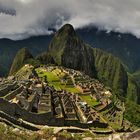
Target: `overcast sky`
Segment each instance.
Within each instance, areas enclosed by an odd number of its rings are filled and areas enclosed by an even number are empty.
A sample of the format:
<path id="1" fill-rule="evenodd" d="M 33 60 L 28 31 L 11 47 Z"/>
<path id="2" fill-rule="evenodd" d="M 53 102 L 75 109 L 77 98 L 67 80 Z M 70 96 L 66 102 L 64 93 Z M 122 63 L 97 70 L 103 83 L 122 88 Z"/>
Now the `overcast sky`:
<path id="1" fill-rule="evenodd" d="M 97 26 L 102 29 L 111 30 L 122 32 L 128 32 L 140 38 L 140 0 L 0 0 L 0 38 L 22 39 L 34 35 L 38 35 L 51 34 L 51 31 L 48 30 L 48 28 L 60 28 L 63 24 L 68 23 L 72 24 L 76 28 L 81 28 L 88 25 L 93 25 Z"/>

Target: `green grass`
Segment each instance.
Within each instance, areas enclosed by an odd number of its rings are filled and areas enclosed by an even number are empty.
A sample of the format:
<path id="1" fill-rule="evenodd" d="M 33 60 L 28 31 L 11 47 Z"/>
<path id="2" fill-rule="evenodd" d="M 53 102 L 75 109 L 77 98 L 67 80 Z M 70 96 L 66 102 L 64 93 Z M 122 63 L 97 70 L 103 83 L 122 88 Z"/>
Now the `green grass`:
<path id="1" fill-rule="evenodd" d="M 129 75 L 128 78 L 128 83 L 127 94 L 127 98 L 132 101 L 137 102 L 138 98 L 137 100 L 138 97 L 137 92 L 138 88 L 136 83 L 133 77 L 131 76 L 133 75 Z"/>
<path id="2" fill-rule="evenodd" d="M 126 119 L 135 125 L 139 127 L 140 127 L 140 105 L 138 105 L 135 103 L 131 101 L 127 100 L 125 103 L 126 108 L 124 116 Z"/>
<path id="3" fill-rule="evenodd" d="M 88 102 L 86 103 L 92 107 L 94 107 L 99 104 L 99 102 L 95 100 L 89 95 L 79 95 L 83 101 Z"/>
<path id="4" fill-rule="evenodd" d="M 79 93 L 79 90 L 75 87 L 74 86 L 71 81 L 71 84 L 68 83 L 68 84 L 61 83 L 60 78 L 59 80 L 60 76 L 59 78 L 55 73 L 55 70 L 52 71 L 54 72 L 42 71 L 41 68 L 37 68 L 36 71 L 39 77 L 42 78 L 46 76 L 47 78 L 48 83 L 49 85 L 54 87 L 57 91 L 64 90 L 66 90 L 68 92 Z M 60 75 L 62 76 L 61 73 Z M 58 69 L 57 70 L 58 72 Z M 64 76 L 64 73 L 63 74 Z"/>
<path id="5" fill-rule="evenodd" d="M 51 72 L 55 73 L 53 74 L 58 74 L 60 79 L 61 78 L 66 75 L 65 74 L 64 72 L 60 72 L 61 70 L 57 68 Z"/>
<path id="6" fill-rule="evenodd" d="M 39 77 L 42 77 L 40 78 L 47 76 L 47 78 L 48 82 L 59 81 L 60 81 L 58 77 L 54 74 L 51 72 L 44 72 L 39 68 L 37 68 L 36 71 Z"/>
<path id="7" fill-rule="evenodd" d="M 138 71 L 132 74 L 132 76 L 136 79 L 138 80 L 140 77 L 140 71 Z M 140 80 L 139 79 L 139 81 L 140 81 Z"/>
<path id="8" fill-rule="evenodd" d="M 54 90 L 60 91 L 61 89 L 61 83 L 59 82 L 49 82 L 49 85 L 54 87 L 56 89 Z"/>
<path id="9" fill-rule="evenodd" d="M 65 90 L 66 88 L 66 91 L 75 93 L 79 93 L 79 90 L 77 88 L 73 87 L 66 86 Z"/>
<path id="10" fill-rule="evenodd" d="M 69 85 L 62 85 L 61 82 L 50 82 L 49 85 L 54 86 L 55 89 L 57 90 L 61 90 L 62 89 L 67 91 L 68 92 L 79 93 L 79 91 L 76 87 Z"/>
<path id="11" fill-rule="evenodd" d="M 119 123 L 115 122 L 112 122 L 108 120 L 110 117 L 112 117 L 112 116 L 108 117 L 107 118 L 107 114 L 105 113 L 107 113 L 111 110 L 113 109 L 113 107 L 108 110 L 103 111 L 101 114 L 102 114 L 104 119 L 108 122 L 109 126 L 111 126 L 115 131 L 116 129 L 116 131 L 121 129 L 122 128 Z M 118 116 L 112 118 L 114 118 L 114 120 L 117 119 L 115 118 L 120 116 Z M 106 114 L 106 115 L 105 116 L 105 114 Z"/>
<path id="12" fill-rule="evenodd" d="M 111 127 L 115 130 L 116 130 L 116 131 L 121 129 L 122 128 L 119 124 L 114 122 L 115 123 L 111 122 L 108 122 Z"/>
<path id="13" fill-rule="evenodd" d="M 32 73 L 33 67 L 31 68 L 24 66 L 19 70 L 17 71 L 18 72 L 14 74 L 19 78 L 17 79 L 27 79 L 28 76 Z"/>

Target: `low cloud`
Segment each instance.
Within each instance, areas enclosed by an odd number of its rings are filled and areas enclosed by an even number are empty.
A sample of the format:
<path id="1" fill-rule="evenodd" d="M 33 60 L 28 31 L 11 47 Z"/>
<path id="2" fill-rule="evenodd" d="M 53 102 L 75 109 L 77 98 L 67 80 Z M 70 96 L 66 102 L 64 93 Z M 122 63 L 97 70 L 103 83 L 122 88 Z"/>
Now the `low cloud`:
<path id="1" fill-rule="evenodd" d="M 70 23 L 76 28 L 81 28 L 85 26 L 92 25 L 96 26 L 101 29 L 105 29 L 109 31 L 116 31 L 124 33 L 130 33 L 140 38 L 140 0 L 119 0 L 115 1 L 111 0 L 59 0 L 61 1 L 55 0 L 0 0 L 0 38 L 4 38 L 19 39 L 26 38 L 33 35 L 40 35 L 51 34 L 52 32 L 49 28 L 54 28 L 58 29 L 66 23 Z"/>

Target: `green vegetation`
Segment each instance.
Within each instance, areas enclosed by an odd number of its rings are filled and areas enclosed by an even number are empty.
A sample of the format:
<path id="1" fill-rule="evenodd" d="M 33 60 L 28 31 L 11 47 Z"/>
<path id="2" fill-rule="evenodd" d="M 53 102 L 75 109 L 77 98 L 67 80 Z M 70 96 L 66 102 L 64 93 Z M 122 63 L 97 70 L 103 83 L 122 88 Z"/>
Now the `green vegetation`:
<path id="1" fill-rule="evenodd" d="M 63 139 L 70 140 L 75 140 L 72 135 L 71 133 L 64 131 L 61 132 L 57 134 L 58 139 L 60 139 L 65 140 Z"/>
<path id="2" fill-rule="evenodd" d="M 23 63 L 28 64 L 29 64 L 35 67 L 41 66 L 39 65 L 41 64 L 39 60 L 36 60 L 32 58 L 31 58 L 29 59 L 28 59 Z"/>
<path id="3" fill-rule="evenodd" d="M 75 133 L 73 134 L 64 130 L 64 131 L 61 132 L 57 134 L 57 136 L 58 140 L 82 140 L 80 139 L 88 137 L 89 139 L 89 137 L 93 139 L 96 137 L 88 131 L 86 133 L 86 131 L 81 134 Z"/>
<path id="4" fill-rule="evenodd" d="M 51 129 L 44 129 L 40 130 L 40 134 L 39 132 L 34 132 L 29 130 L 23 129 L 19 129 L 15 128 L 15 129 L 12 127 L 10 127 L 3 123 L 0 123 L 0 139 L 3 140 L 41 140 L 43 139 L 52 140 L 53 136 L 53 130 Z"/>
<path id="5" fill-rule="evenodd" d="M 136 72 L 132 75 L 135 80 L 139 85 L 140 83 L 140 70 Z"/>
<path id="6" fill-rule="evenodd" d="M 10 70 L 9 75 L 13 75 L 14 74 L 25 64 L 26 64 L 27 60 L 32 59 L 33 59 L 33 57 L 26 48 L 23 48 L 19 50 L 16 55 L 13 62 Z"/>
<path id="7" fill-rule="evenodd" d="M 48 49 L 49 51 L 50 57 L 51 55 L 54 60 L 56 64 L 60 65 L 62 64 L 61 60 L 62 62 L 61 55 L 62 57 L 66 44 L 67 46 L 67 41 L 73 37 L 74 35 L 74 38 L 76 34 L 72 26 L 70 25 L 66 25 L 60 29 L 56 34 L 52 40 L 50 44 Z M 48 53 L 47 54 L 48 56 Z"/>
<path id="8" fill-rule="evenodd" d="M 19 81 L 20 80 L 27 79 L 30 75 L 32 72 L 34 68 L 35 67 L 31 66 L 27 65 L 28 66 L 23 66 L 20 70 L 16 71 L 18 72 L 16 73 L 15 74 Z"/>
<path id="9" fill-rule="evenodd" d="M 135 103 L 131 101 L 127 100 L 125 104 L 125 110 L 126 108 L 125 112 L 124 117 L 129 121 L 135 125 L 139 127 L 140 127 L 140 105 L 138 105 Z"/>
<path id="10" fill-rule="evenodd" d="M 36 71 L 39 77 L 42 77 L 40 78 L 47 76 L 47 80 L 49 83 L 54 82 L 59 82 L 59 78 L 54 74 L 51 72 L 46 71 L 48 72 L 44 71 L 42 71 L 41 68 L 37 68 Z"/>
<path id="11" fill-rule="evenodd" d="M 79 95 L 83 101 L 88 102 L 86 103 L 92 107 L 94 107 L 99 104 L 99 102 L 95 100 L 89 95 L 85 95 L 79 94 Z"/>
<path id="12" fill-rule="evenodd" d="M 69 85 L 71 84 L 67 84 L 67 82 L 61 82 L 60 78 L 62 78 L 62 75 L 64 75 L 64 73 L 60 74 L 60 77 L 58 77 L 56 73 L 55 75 L 55 71 L 51 72 L 46 71 L 42 71 L 41 68 L 37 68 L 36 71 L 39 77 L 44 78 L 46 77 L 47 79 L 47 81 L 49 85 L 54 87 L 55 89 L 59 91 L 60 90 L 66 90 L 68 92 L 79 93 L 79 91 L 76 87 L 75 88 L 73 84 Z M 58 69 L 57 70 L 58 72 Z"/>
<path id="13" fill-rule="evenodd" d="M 121 128 L 120 124 L 113 122 L 109 122 L 108 120 L 109 125 L 116 131 L 118 131 L 122 129 L 122 126 Z"/>
<path id="14" fill-rule="evenodd" d="M 43 53 L 40 55 L 36 57 L 36 60 L 40 62 L 43 62 L 43 64 L 55 64 L 55 62 L 52 56 L 50 56 L 52 55 L 47 52 L 46 52 L 44 53 Z"/>
<path id="15" fill-rule="evenodd" d="M 136 104 L 138 101 L 138 97 L 137 92 L 138 94 L 138 88 L 137 84 L 132 75 L 129 75 L 128 87 L 127 92 L 127 98 L 130 100 L 135 102 Z"/>
<path id="16" fill-rule="evenodd" d="M 127 71 L 126 73 L 125 69 L 121 63 L 121 61 L 113 56 L 113 55 L 110 54 L 98 49 L 94 49 L 95 62 L 95 66 L 97 70 L 97 77 L 106 85 L 110 87 L 114 90 L 119 92 L 120 95 L 125 97 L 127 92 L 127 86 L 128 82 Z"/>
<path id="17" fill-rule="evenodd" d="M 65 91 L 76 93 L 78 93 L 80 91 L 76 88 L 67 86 L 63 88 L 67 90 Z"/>

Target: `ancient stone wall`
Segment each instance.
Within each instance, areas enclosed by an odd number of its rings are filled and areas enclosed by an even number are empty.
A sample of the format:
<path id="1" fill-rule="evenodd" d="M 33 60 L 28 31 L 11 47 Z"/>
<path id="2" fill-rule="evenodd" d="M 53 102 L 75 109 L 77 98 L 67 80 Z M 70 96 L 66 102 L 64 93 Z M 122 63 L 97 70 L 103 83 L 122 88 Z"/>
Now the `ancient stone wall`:
<path id="1" fill-rule="evenodd" d="M 7 101 L 2 98 L 0 98 L 0 110 L 12 116 L 14 116 L 15 112 L 15 104 L 13 104 Z"/>
<path id="2" fill-rule="evenodd" d="M 7 100 L 11 100 L 12 99 L 23 90 L 23 86 L 20 86 L 20 87 L 11 92 L 5 96 L 6 101 Z"/>
<path id="3" fill-rule="evenodd" d="M 94 121 L 94 122 L 90 124 L 84 123 L 82 123 L 77 120 L 65 120 L 64 124 L 67 126 L 73 126 L 83 128 L 95 127 L 96 129 L 96 127 L 99 128 L 107 128 L 108 126 L 108 124 L 99 122 L 98 121 Z"/>
<path id="4" fill-rule="evenodd" d="M 107 106 L 100 110 L 100 112 L 110 109 L 113 105 L 112 101 L 111 103 L 107 105 Z"/>
<path id="5" fill-rule="evenodd" d="M 0 89 L 0 97 L 6 96 L 10 90 L 14 88 L 15 87 L 17 83 L 15 81 L 14 83 L 5 85 L 5 86 Z"/>
<path id="6" fill-rule="evenodd" d="M 35 129 L 35 131 L 38 130 L 36 127 L 32 126 L 29 124 L 28 124 L 25 122 L 21 120 L 19 120 L 1 111 L 0 112 L 0 117 L 5 119 L 0 119 L 6 123 L 10 124 L 11 125 L 17 125 L 23 127 L 27 129 L 32 130 L 34 131 Z"/>
<path id="7" fill-rule="evenodd" d="M 15 103 L 11 103 L 1 98 L 0 99 L 0 110 L 14 117 L 20 118 L 26 121 L 36 124 L 49 124 L 47 123 L 51 122 L 52 119 L 54 119 L 52 114 L 53 113 L 49 112 L 42 114 L 32 113 L 25 110 L 21 108 L 16 104 Z"/>

